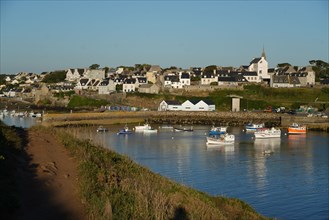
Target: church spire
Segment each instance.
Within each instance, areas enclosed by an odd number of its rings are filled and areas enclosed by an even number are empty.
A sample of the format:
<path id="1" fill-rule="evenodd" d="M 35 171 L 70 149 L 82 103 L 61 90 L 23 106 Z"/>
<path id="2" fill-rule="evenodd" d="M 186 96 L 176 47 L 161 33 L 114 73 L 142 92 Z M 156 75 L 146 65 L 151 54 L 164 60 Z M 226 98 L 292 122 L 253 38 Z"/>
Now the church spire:
<path id="1" fill-rule="evenodd" d="M 263 45 L 263 49 L 261 57 L 265 57 L 264 58 L 266 61 L 266 56 L 264 47 Z"/>

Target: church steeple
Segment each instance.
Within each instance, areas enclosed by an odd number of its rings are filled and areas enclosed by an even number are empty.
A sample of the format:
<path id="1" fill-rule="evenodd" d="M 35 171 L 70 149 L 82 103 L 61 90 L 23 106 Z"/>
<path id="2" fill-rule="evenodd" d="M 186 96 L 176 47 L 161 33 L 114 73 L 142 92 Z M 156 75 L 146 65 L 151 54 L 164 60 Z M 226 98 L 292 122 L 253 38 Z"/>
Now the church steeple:
<path id="1" fill-rule="evenodd" d="M 264 47 L 263 45 L 263 49 L 261 57 L 265 57 L 264 58 L 266 61 L 266 56 Z"/>

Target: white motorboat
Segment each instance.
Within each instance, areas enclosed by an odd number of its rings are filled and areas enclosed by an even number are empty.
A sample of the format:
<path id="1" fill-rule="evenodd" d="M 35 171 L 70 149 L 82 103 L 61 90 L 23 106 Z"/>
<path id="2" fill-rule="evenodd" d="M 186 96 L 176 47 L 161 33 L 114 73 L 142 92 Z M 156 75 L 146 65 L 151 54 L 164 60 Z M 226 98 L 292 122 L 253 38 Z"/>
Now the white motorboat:
<path id="1" fill-rule="evenodd" d="M 219 145 L 234 144 L 235 138 L 235 136 L 231 134 L 226 133 L 219 136 L 220 137 L 212 136 L 207 137 L 207 145 Z"/>
<path id="2" fill-rule="evenodd" d="M 135 131 L 143 131 L 149 129 L 151 129 L 151 126 L 147 123 L 143 124 L 145 125 L 141 125 L 135 126 Z"/>
<path id="3" fill-rule="evenodd" d="M 281 136 L 281 130 L 279 129 L 277 129 L 273 127 L 271 129 L 267 128 L 258 129 L 254 134 L 256 139 L 260 139 L 273 138 L 280 138 Z"/>
<path id="4" fill-rule="evenodd" d="M 257 130 L 265 127 L 265 124 L 264 123 L 258 124 L 252 123 L 248 123 L 245 127 L 246 132 L 253 132 L 257 131 Z"/>

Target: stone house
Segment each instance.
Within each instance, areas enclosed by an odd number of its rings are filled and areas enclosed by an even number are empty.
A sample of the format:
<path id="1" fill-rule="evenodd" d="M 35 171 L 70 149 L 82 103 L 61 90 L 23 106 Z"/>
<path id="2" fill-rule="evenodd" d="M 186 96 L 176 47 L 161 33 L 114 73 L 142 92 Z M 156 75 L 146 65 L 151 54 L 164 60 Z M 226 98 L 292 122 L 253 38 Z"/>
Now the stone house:
<path id="1" fill-rule="evenodd" d="M 143 84 L 145 85 L 140 85 L 138 89 L 138 92 L 143 93 L 154 94 L 158 94 L 160 90 L 159 86 L 155 84 Z"/>
<path id="2" fill-rule="evenodd" d="M 98 94 L 109 94 L 114 91 L 116 91 L 116 86 L 113 80 L 107 79 L 105 79 L 99 83 L 98 88 Z"/>

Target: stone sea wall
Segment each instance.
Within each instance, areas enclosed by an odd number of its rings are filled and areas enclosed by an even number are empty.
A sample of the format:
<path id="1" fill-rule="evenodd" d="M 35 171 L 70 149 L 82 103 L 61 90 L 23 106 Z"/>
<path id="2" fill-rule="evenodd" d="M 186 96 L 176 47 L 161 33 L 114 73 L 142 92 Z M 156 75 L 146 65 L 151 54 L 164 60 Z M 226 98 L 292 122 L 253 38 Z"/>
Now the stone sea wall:
<path id="1" fill-rule="evenodd" d="M 44 115 L 43 121 L 49 124 L 102 124 L 133 123 L 146 121 L 150 123 L 178 125 L 184 124 L 191 125 L 205 125 L 228 126 L 242 126 L 250 122 L 257 123 L 265 123 L 266 127 L 276 126 L 277 127 L 287 127 L 294 122 L 297 123 L 306 125 L 311 130 L 320 130 L 329 131 L 329 122 L 328 118 L 316 117 L 309 117 L 298 115 L 291 115 L 275 113 L 253 112 L 199 112 L 167 111 L 163 112 L 153 111 L 126 112 L 122 111 L 116 111 L 114 112 L 97 112 L 79 113 L 57 114 L 48 114 Z"/>

